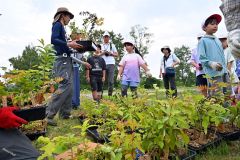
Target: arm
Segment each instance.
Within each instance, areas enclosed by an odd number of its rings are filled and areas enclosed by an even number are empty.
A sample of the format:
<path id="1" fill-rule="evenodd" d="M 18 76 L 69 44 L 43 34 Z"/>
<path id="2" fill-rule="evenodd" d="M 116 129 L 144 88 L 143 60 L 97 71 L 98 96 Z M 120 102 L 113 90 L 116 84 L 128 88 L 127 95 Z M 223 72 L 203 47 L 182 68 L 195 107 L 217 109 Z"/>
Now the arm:
<path id="1" fill-rule="evenodd" d="M 123 72 L 123 66 L 121 65 L 119 65 L 118 76 L 119 77 L 121 77 Z"/>
<path id="2" fill-rule="evenodd" d="M 233 61 L 227 63 L 227 68 L 230 73 L 231 73 L 231 69 L 233 64 Z"/>
<path id="3" fill-rule="evenodd" d="M 179 64 L 180 64 L 180 59 L 174 54 L 173 53 L 173 57 L 174 63 L 173 62 L 172 67 L 174 67 Z"/>
<path id="4" fill-rule="evenodd" d="M 103 75 L 102 80 L 104 83 L 106 75 L 106 70 L 103 70 Z"/>
<path id="5" fill-rule="evenodd" d="M 71 52 L 69 48 L 70 47 L 76 49 L 78 49 L 82 47 L 82 46 L 76 43 L 76 41 L 67 42 L 59 38 L 60 36 L 61 38 L 61 33 L 63 28 L 62 27 L 61 23 L 57 22 L 53 25 L 51 39 L 51 43 L 54 45 L 55 45 L 64 47 L 66 51 L 68 50 L 70 54 Z"/>
<path id="6" fill-rule="evenodd" d="M 118 53 L 116 48 L 114 44 L 112 44 L 112 50 L 111 55 L 114 57 L 118 57 Z"/>
<path id="7" fill-rule="evenodd" d="M 86 68 L 86 78 L 87 82 L 90 82 L 90 69 L 88 68 Z M 90 65 L 90 59 L 89 59 L 87 61 Z"/>

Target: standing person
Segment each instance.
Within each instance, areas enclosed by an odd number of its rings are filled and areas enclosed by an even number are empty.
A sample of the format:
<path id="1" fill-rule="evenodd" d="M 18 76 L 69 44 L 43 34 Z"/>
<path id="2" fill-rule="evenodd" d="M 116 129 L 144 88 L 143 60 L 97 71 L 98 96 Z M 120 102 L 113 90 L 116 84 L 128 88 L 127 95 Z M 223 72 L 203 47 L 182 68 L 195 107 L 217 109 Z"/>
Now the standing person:
<path id="1" fill-rule="evenodd" d="M 105 60 L 106 64 L 106 72 L 108 87 L 108 96 L 112 96 L 113 90 L 114 80 L 115 62 L 115 57 L 119 56 L 116 48 L 114 44 L 110 42 L 110 34 L 106 31 L 103 35 L 103 44 L 101 44 L 102 54 L 101 52 L 102 58 Z"/>
<path id="2" fill-rule="evenodd" d="M 30 140 L 22 133 L 16 128 L 19 127 L 23 124 L 27 124 L 27 121 L 17 116 L 12 112 L 18 108 L 14 107 L 2 107 L 4 108 L 0 108 L 0 159 L 3 160 L 37 160 L 37 159 L 40 155 L 37 150 L 33 147 Z"/>
<path id="3" fill-rule="evenodd" d="M 94 100 L 99 103 L 102 96 L 103 84 L 104 80 L 105 82 L 106 70 L 106 64 L 104 60 L 100 55 L 101 55 L 101 45 L 97 45 L 97 49 L 94 53 L 93 56 L 89 57 L 87 61 L 92 67 L 91 69 L 87 69 L 86 72 L 86 78 L 89 83 L 90 83 L 92 91 L 92 95 Z"/>
<path id="4" fill-rule="evenodd" d="M 163 77 L 164 86 L 166 90 L 166 95 L 168 98 L 169 94 L 169 84 L 172 91 L 173 89 L 174 93 L 170 96 L 177 97 L 177 89 L 175 81 L 175 68 L 180 62 L 179 58 L 173 53 L 172 54 L 169 46 L 165 46 L 161 48 L 161 51 L 164 55 L 161 62 L 160 67 L 160 73 L 159 78 L 161 78 Z"/>
<path id="5" fill-rule="evenodd" d="M 59 8 L 58 7 L 56 14 L 54 15 L 54 19 L 52 27 L 51 43 L 52 43 L 56 52 L 56 58 L 53 69 L 54 76 L 62 79 L 59 83 L 58 88 L 52 96 L 50 101 L 46 110 L 47 119 L 47 123 L 50 125 L 56 126 L 57 124 L 53 119 L 55 115 L 59 112 L 59 117 L 63 119 L 69 119 L 71 114 L 70 114 L 72 107 L 72 85 L 73 67 L 72 60 L 70 56 L 71 52 L 72 52 L 69 47 L 73 48 L 74 49 L 80 49 L 82 46 L 76 43 L 76 41 L 67 42 L 65 29 L 64 28 L 74 16 L 67 8 L 63 7 Z"/>
<path id="6" fill-rule="evenodd" d="M 216 33 L 218 29 L 218 25 L 221 21 L 221 16 L 217 14 L 214 14 L 206 18 L 202 24 L 202 28 L 204 32 L 205 31 L 206 35 L 203 36 L 199 42 L 198 47 L 198 52 L 200 55 L 200 61 L 203 67 L 205 74 L 209 77 L 208 82 L 208 86 L 209 90 L 208 92 L 209 96 L 211 96 L 215 94 L 221 87 L 222 87 L 224 95 L 228 90 L 230 93 L 231 89 L 229 85 L 228 88 L 218 86 L 219 82 L 229 82 L 229 78 L 227 74 L 227 69 L 225 61 L 224 53 L 222 45 L 218 38 L 214 36 L 214 33 Z"/>
<path id="7" fill-rule="evenodd" d="M 227 66 L 227 69 L 229 77 L 230 77 L 231 83 L 238 83 L 239 81 L 238 77 L 235 71 L 236 69 L 236 63 L 235 59 L 232 54 L 229 47 L 228 48 L 227 36 L 225 35 L 221 35 L 219 38 L 220 42 L 221 41 L 224 51 L 225 62 Z"/>
<path id="8" fill-rule="evenodd" d="M 78 108 L 80 105 L 80 76 L 79 72 L 80 64 L 75 62 L 73 62 L 73 88 L 72 105 L 73 109 L 78 109 Z M 79 53 L 78 51 L 73 49 L 73 53 L 72 55 L 76 58 L 80 60 L 78 61 L 82 63 L 81 64 L 88 68 L 92 67 L 91 66 L 90 64 L 81 60 L 83 57 L 83 53 Z M 82 39 L 81 36 L 82 35 L 80 30 L 78 30 L 74 32 L 70 35 L 72 41 L 80 41 Z"/>
<path id="9" fill-rule="evenodd" d="M 234 57 L 238 59 L 240 58 L 240 13 L 240 1 L 238 0 L 222 0 L 222 5 L 221 3 L 220 9 L 222 12 L 225 18 L 225 22 L 228 33 L 229 31 L 228 39 L 229 47 Z"/>
<path id="10" fill-rule="evenodd" d="M 127 52 L 122 58 L 119 64 L 119 69 L 117 77 L 117 80 L 121 80 L 121 83 L 122 87 L 121 92 L 122 96 L 127 96 L 127 91 L 129 86 L 131 90 L 133 97 L 137 98 L 137 86 L 139 85 L 140 81 L 140 67 L 142 67 L 145 71 L 147 75 L 147 76 L 151 76 L 151 74 L 145 62 L 139 54 L 135 53 L 135 49 L 133 42 L 129 41 L 125 41 L 124 44 L 124 46 Z"/>
<path id="11" fill-rule="evenodd" d="M 199 59 L 199 55 L 197 51 L 197 48 L 195 48 L 192 50 L 191 57 L 191 64 L 195 67 L 196 71 L 196 86 L 198 86 L 203 96 L 207 97 L 207 77 L 206 79 L 205 74 L 203 70 L 202 64 L 201 64 Z M 202 34 L 200 35 L 198 35 L 197 39 L 198 41 L 198 43 L 203 36 Z"/>

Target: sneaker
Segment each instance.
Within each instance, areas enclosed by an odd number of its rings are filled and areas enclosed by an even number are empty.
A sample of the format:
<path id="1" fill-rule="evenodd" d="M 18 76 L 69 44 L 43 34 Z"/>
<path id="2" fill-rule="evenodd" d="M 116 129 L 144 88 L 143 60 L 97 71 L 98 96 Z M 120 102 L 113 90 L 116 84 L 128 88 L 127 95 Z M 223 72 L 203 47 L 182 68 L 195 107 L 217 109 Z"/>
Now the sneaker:
<path id="1" fill-rule="evenodd" d="M 61 116 L 58 118 L 63 119 L 72 119 L 74 117 L 71 115 L 67 116 Z"/>
<path id="2" fill-rule="evenodd" d="M 55 120 L 48 118 L 46 120 L 48 125 L 55 126 L 57 126 L 57 122 Z"/>

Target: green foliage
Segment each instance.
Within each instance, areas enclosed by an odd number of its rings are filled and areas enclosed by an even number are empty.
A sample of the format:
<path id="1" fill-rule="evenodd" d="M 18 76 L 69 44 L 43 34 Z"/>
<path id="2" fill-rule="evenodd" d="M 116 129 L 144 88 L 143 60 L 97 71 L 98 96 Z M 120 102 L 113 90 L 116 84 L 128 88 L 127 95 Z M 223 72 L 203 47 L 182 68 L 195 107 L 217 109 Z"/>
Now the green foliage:
<path id="1" fill-rule="evenodd" d="M 34 98 L 36 94 L 40 93 L 44 93 L 46 90 L 46 86 L 51 80 L 51 75 L 54 58 L 54 51 L 52 47 L 52 45 L 48 44 L 46 46 L 42 38 L 40 41 L 39 39 L 40 45 L 41 46 L 34 47 L 34 51 L 35 50 L 37 54 L 35 58 L 38 60 L 38 64 L 34 66 L 32 66 L 36 69 L 31 69 L 27 68 L 26 70 L 21 70 L 17 69 L 4 73 L 6 74 L 2 77 L 5 79 L 6 86 L 8 86 L 8 94 L 14 95 L 13 99 L 15 104 L 17 103 L 19 106 L 23 106 L 29 104 Z M 26 56 L 24 55 L 23 55 L 23 59 Z M 28 59 L 24 59 L 24 62 L 25 60 L 30 60 Z"/>
<path id="2" fill-rule="evenodd" d="M 143 56 L 149 53 L 149 49 L 150 45 L 153 43 L 152 36 L 153 38 L 153 34 L 148 32 L 148 28 L 147 27 L 143 27 L 139 25 L 134 25 L 136 26 L 131 27 L 130 35 L 133 39 L 136 47 L 140 52 Z"/>
<path id="3" fill-rule="evenodd" d="M 226 108 L 224 108 L 221 104 L 221 99 L 219 99 L 215 97 L 212 97 L 208 99 L 206 98 L 204 98 L 197 102 L 197 103 L 195 107 L 195 112 L 193 112 L 192 116 L 196 118 L 194 123 L 196 128 L 200 131 L 204 131 L 204 132 L 206 135 L 208 131 L 208 127 L 211 125 L 209 124 L 215 124 L 213 125 L 217 126 L 221 123 L 226 119 L 228 113 Z"/>
<path id="4" fill-rule="evenodd" d="M 154 88 L 153 86 L 155 83 L 157 87 L 161 87 L 161 81 L 154 77 L 146 78 L 148 77 L 144 77 L 141 79 L 140 86 L 142 86 L 146 89 L 153 89 Z"/>
<path id="5" fill-rule="evenodd" d="M 39 55 L 38 55 L 36 47 L 33 47 L 29 45 L 27 46 L 26 46 L 21 56 L 15 57 L 10 58 L 9 61 L 13 67 L 15 69 L 20 70 L 37 69 L 37 65 L 38 66 L 40 61 L 39 60 Z"/>
<path id="6" fill-rule="evenodd" d="M 233 127 L 234 125 L 240 128 L 240 102 L 238 102 L 236 106 L 232 106 L 228 108 L 230 112 L 229 118 L 230 122 L 232 125 Z"/>
<path id="7" fill-rule="evenodd" d="M 54 154 L 58 154 L 62 153 L 67 150 L 70 149 L 73 151 L 73 147 L 80 143 L 81 142 L 81 138 L 72 134 L 68 134 L 64 136 L 59 136 L 55 137 L 52 139 L 50 139 L 46 137 L 39 137 L 37 141 L 37 145 L 39 146 L 40 150 L 44 152 L 39 158 L 38 156 L 38 160 L 43 160 L 46 158 L 52 160 L 50 159 L 54 159 Z M 73 152 L 71 153 L 73 154 Z"/>
<path id="8" fill-rule="evenodd" d="M 190 51 L 189 47 L 183 45 L 183 46 L 179 48 L 176 48 L 175 47 L 174 52 L 176 55 L 180 60 L 181 61 L 179 65 L 176 69 L 176 81 L 182 85 L 187 86 L 191 86 L 195 84 L 195 73 L 192 72 L 191 68 L 191 64 L 188 63 L 190 59 L 191 55 L 191 51 Z"/>
<path id="9" fill-rule="evenodd" d="M 54 50 L 52 45 L 50 44 L 45 44 L 43 39 L 40 39 L 39 41 L 41 45 L 39 46 L 37 46 L 37 50 L 39 57 L 40 62 L 38 66 L 37 67 L 40 73 L 41 75 L 42 73 L 43 79 L 44 80 L 50 80 L 50 76 L 52 71 L 53 64 L 55 59 L 55 50 Z"/>

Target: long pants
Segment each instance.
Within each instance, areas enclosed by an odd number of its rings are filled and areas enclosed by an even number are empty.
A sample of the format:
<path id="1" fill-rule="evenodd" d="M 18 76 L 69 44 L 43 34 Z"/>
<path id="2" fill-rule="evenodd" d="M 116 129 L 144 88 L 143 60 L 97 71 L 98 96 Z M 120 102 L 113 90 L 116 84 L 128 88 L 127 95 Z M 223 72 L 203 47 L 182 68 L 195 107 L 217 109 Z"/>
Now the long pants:
<path id="1" fill-rule="evenodd" d="M 175 76 L 168 76 L 164 74 L 163 73 L 163 78 L 164 86 L 166 90 L 166 96 L 172 96 L 176 97 L 177 95 L 177 89 L 175 81 Z M 175 92 L 171 95 L 169 94 L 170 92 L 169 93 L 169 88 Z"/>
<path id="2" fill-rule="evenodd" d="M 77 64 L 73 66 L 73 89 L 72 104 L 73 108 L 77 108 L 80 104 L 80 79 L 79 72 L 79 68 L 78 64 Z"/>
<path id="3" fill-rule="evenodd" d="M 57 113 L 59 110 L 59 116 L 63 118 L 69 116 L 72 109 L 72 82 L 73 70 L 72 59 L 69 57 L 57 57 L 55 61 L 53 71 L 55 78 L 60 78 L 62 79 L 58 86 L 58 89 L 53 93 L 50 101 L 46 110 L 47 119 L 48 118 L 53 119 L 54 117 Z"/>
<path id="4" fill-rule="evenodd" d="M 37 150 L 33 147 L 30 140 L 18 130 L 14 128 L 15 129 L 0 129 L 0 159 L 3 160 L 36 160 L 40 155 Z"/>
<path id="5" fill-rule="evenodd" d="M 108 87 L 108 95 L 111 96 L 112 96 L 113 88 L 114 81 L 114 77 L 115 65 L 113 64 L 107 64 L 106 67 L 106 72 Z"/>

